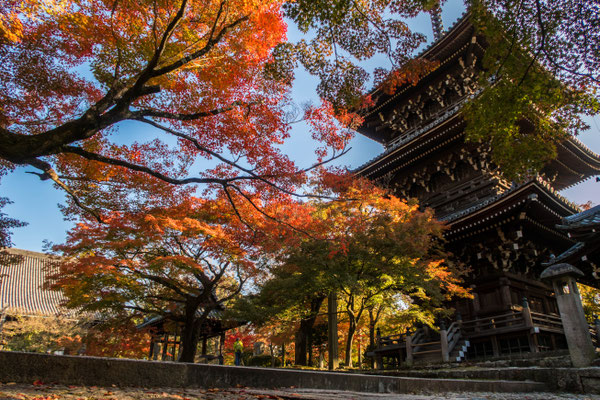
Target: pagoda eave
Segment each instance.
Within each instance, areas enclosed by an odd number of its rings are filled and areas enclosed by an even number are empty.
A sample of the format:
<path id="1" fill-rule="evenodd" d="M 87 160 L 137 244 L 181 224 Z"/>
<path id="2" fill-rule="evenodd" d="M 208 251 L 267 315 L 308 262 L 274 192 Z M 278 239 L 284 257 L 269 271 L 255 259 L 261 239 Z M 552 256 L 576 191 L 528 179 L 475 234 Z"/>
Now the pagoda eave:
<path id="1" fill-rule="evenodd" d="M 561 221 L 564 216 L 572 214 L 577 211 L 576 207 L 562 198 L 538 180 L 535 180 L 500 195 L 490 198 L 476 206 L 457 213 L 440 218 L 446 222 L 449 228 L 445 235 L 446 239 L 450 241 L 458 240 L 465 235 L 478 231 L 495 227 L 513 221 L 520 220 L 522 224 L 534 225 L 556 240 L 575 243 L 562 231 L 553 227 Z"/>

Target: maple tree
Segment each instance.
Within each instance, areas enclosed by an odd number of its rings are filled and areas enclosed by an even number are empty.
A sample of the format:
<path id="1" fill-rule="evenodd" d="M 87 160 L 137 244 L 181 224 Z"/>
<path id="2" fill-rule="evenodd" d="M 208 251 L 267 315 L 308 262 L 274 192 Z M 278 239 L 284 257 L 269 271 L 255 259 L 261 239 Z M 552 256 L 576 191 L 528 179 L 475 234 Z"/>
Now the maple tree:
<path id="1" fill-rule="evenodd" d="M 295 66 L 301 64 L 321 80 L 319 92 L 326 101 L 322 107 L 311 107 L 304 117 L 313 121 L 314 137 L 328 147 L 319 149 L 317 164 L 342 155 L 351 132 L 332 128 L 333 110 L 345 125 L 354 126 L 360 121 L 346 114 L 342 108 L 356 104 L 367 80 L 365 71 L 355 63 L 381 53 L 387 55 L 393 66 L 401 65 L 425 37 L 411 33 L 404 22 L 385 16 L 390 9 L 399 18 L 414 16 L 425 7 L 419 2 L 338 0 L 331 2 L 264 0 L 120 0 L 7 0 L 0 7 L 0 174 L 21 165 L 33 166 L 42 180 L 50 180 L 69 194 L 67 213 L 77 212 L 73 205 L 102 219 L 105 194 L 116 197 L 121 189 L 147 185 L 146 178 L 177 185 L 196 184 L 227 192 L 296 193 L 311 166 L 299 168 L 279 148 L 289 135 L 290 86 Z M 305 32 L 317 30 L 316 39 L 287 42 L 285 15 Z M 128 120 L 151 132 L 140 142 L 127 137 Z M 210 160 L 214 165 L 201 167 L 197 160 Z M 119 201 L 126 204 L 126 194 Z"/>
<path id="2" fill-rule="evenodd" d="M 129 320 L 151 316 L 161 316 L 182 325 L 180 361 L 193 362 L 201 330 L 207 319 L 226 307 L 227 303 L 239 295 L 243 287 L 258 271 L 253 261 L 252 232 L 243 225 L 224 199 L 203 200 L 185 195 L 169 207 L 160 207 L 139 212 L 116 212 L 102 224 L 91 217 L 86 223 L 80 223 L 70 232 L 66 243 L 54 248 L 68 257 L 61 267 L 53 287 L 62 291 L 68 299 L 66 306 L 103 314 L 108 320 Z"/>
<path id="3" fill-rule="evenodd" d="M 340 180 L 327 173 L 322 182 L 329 182 L 329 188 L 346 201 L 311 204 L 314 218 L 312 237 L 303 237 L 299 245 L 288 247 L 278 254 L 271 270 L 272 277 L 262 287 L 255 300 L 260 313 L 284 318 L 288 312 L 292 316 L 300 317 L 300 331 L 309 336 L 324 299 L 330 292 L 336 292 L 340 299 L 339 312 L 343 313 L 348 323 L 345 366 L 352 366 L 352 344 L 358 324 L 366 312 L 378 303 L 384 303 L 389 293 L 401 293 L 413 299 L 424 321 L 432 323 L 432 315 L 440 311 L 443 301 L 455 295 L 466 296 L 468 291 L 460 287 L 459 271 L 452 269 L 435 255 L 434 239 L 441 237 L 442 225 L 434 219 L 431 210 L 419 211 L 417 204 L 399 199 L 363 180 L 353 180 L 348 176 Z M 296 343 L 296 353 L 303 348 Z M 331 179 L 339 181 L 337 185 Z"/>
<path id="4" fill-rule="evenodd" d="M 578 290 L 579 290 L 585 315 L 588 323 L 593 324 L 595 323 L 595 319 L 600 315 L 600 290 L 593 287 L 578 283 Z"/>
<path id="5" fill-rule="evenodd" d="M 82 339 L 86 334 L 90 321 L 85 319 L 75 319 L 62 316 L 22 315 L 15 315 L 0 326 L 0 348 L 3 350 L 16 351 L 39 352 L 44 353 L 49 352 L 62 351 L 66 354 L 76 354 L 81 348 Z"/>
<path id="6" fill-rule="evenodd" d="M 9 217 L 8 215 L 1 211 L 6 205 L 12 203 L 5 197 L 0 197 L 0 249 L 6 248 L 12 246 L 11 235 L 12 229 L 24 226 L 27 224 L 23 222 Z"/>

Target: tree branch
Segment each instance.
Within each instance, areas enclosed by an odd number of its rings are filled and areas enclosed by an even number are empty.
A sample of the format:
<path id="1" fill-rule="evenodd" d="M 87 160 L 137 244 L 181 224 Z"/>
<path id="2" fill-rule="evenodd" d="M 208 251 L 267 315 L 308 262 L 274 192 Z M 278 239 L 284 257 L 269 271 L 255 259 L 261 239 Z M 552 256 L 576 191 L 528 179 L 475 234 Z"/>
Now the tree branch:
<path id="1" fill-rule="evenodd" d="M 153 71 L 151 77 L 155 77 L 163 75 L 173 71 L 187 64 L 192 61 L 201 57 L 208 53 L 217 43 L 221 41 L 226 32 L 250 18 L 247 15 L 240 18 L 222 28 L 219 33 L 214 39 L 211 37 L 203 48 L 164 67 Z M 221 14 L 221 8 L 218 13 Z M 216 25 L 217 20 L 216 18 L 215 23 Z M 223 5 L 224 1 L 220 4 Z"/>
<path id="2" fill-rule="evenodd" d="M 188 121 L 218 115 L 232 110 L 238 106 L 249 106 L 256 103 L 247 103 L 240 101 L 234 101 L 231 105 L 224 107 L 213 109 L 213 110 L 187 114 L 185 113 L 173 113 L 164 111 L 148 109 L 144 109 L 132 112 L 134 119 L 140 120 L 144 117 L 153 117 L 170 119 L 184 121 Z"/>
<path id="3" fill-rule="evenodd" d="M 60 179 L 58 175 L 49 163 L 38 159 L 29 159 L 26 163 L 43 171 L 43 174 L 37 174 L 41 180 L 45 180 L 50 179 L 56 183 L 60 187 L 70 196 L 77 206 L 90 214 L 100 223 L 104 223 L 104 222 L 100 215 L 94 210 L 82 204 L 75 192 L 64 183 Z"/>

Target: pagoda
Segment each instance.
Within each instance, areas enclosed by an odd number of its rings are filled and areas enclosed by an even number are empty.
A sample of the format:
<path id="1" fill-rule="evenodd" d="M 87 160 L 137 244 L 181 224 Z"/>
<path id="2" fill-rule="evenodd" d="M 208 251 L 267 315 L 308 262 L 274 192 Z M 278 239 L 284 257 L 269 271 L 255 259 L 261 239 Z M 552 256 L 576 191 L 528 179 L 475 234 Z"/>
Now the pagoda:
<path id="1" fill-rule="evenodd" d="M 383 153 L 357 169 L 356 173 L 388 188 L 400 198 L 417 198 L 421 206 L 433 209 L 437 218 L 446 223 L 445 246 L 457 261 L 469 268 L 465 281 L 472 290 L 473 298 L 457 300 L 448 306 L 456 309 L 459 321 L 442 330 L 448 341 L 443 360 L 502 356 L 564 348 L 564 335 L 552 289 L 538 278 L 549 259 L 573 247 L 578 242 L 563 229 L 557 228 L 565 219 L 581 210 L 556 192 L 600 174 L 600 157 L 573 137 L 557 145 L 557 157 L 546 165 L 538 176 L 524 183 L 508 181 L 492 161 L 490 145 L 465 142 L 465 121 L 461 113 L 462 105 L 480 91 L 478 80 L 486 41 L 476 33 L 467 13 L 447 32 L 441 35 L 418 57 L 439 63 L 439 67 L 420 79 L 417 85 L 405 85 L 390 95 L 378 88 L 371 93 L 375 105 L 366 110 L 364 123 L 357 131 L 386 147 Z M 402 361 L 417 360 L 419 354 L 436 353 L 417 344 L 427 335 L 414 333 L 379 339 L 379 347 L 372 356 L 392 356 Z M 585 283 L 598 286 L 597 275 L 588 269 Z"/>

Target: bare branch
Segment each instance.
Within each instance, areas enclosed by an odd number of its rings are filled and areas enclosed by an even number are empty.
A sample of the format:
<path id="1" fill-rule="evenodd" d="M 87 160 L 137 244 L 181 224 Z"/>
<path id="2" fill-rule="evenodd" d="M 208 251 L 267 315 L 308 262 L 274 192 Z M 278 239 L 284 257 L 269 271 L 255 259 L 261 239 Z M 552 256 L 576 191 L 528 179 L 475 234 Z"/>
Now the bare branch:
<path id="1" fill-rule="evenodd" d="M 89 152 L 79 147 L 71 146 L 63 146 L 63 151 L 66 153 L 76 154 L 89 160 L 101 162 L 107 164 L 125 167 L 125 168 L 136 171 L 145 173 L 168 183 L 179 185 L 183 184 L 196 183 L 202 184 L 209 183 L 215 183 L 222 184 L 226 181 L 216 178 L 193 178 L 193 177 L 182 179 L 171 178 L 148 167 L 137 165 L 121 160 L 103 156 L 95 153 Z"/>
<path id="2" fill-rule="evenodd" d="M 228 106 L 214 109 L 213 110 L 187 114 L 185 113 L 172 113 L 159 110 L 145 109 L 133 112 L 134 119 L 140 119 L 140 117 L 153 117 L 171 119 L 183 121 L 195 120 L 198 119 L 218 115 L 232 110 L 238 106 L 249 106 L 256 103 L 246 103 L 241 101 L 237 101 Z"/>
<path id="3" fill-rule="evenodd" d="M 82 204 L 78 197 L 76 193 L 63 182 L 60 179 L 58 175 L 49 163 L 38 159 L 30 159 L 26 161 L 30 165 L 43 171 L 43 174 L 37 174 L 41 180 L 45 180 L 50 179 L 56 183 L 60 187 L 70 196 L 77 206 L 90 214 L 100 223 L 104 223 L 104 222 L 100 215 L 94 210 Z"/>

